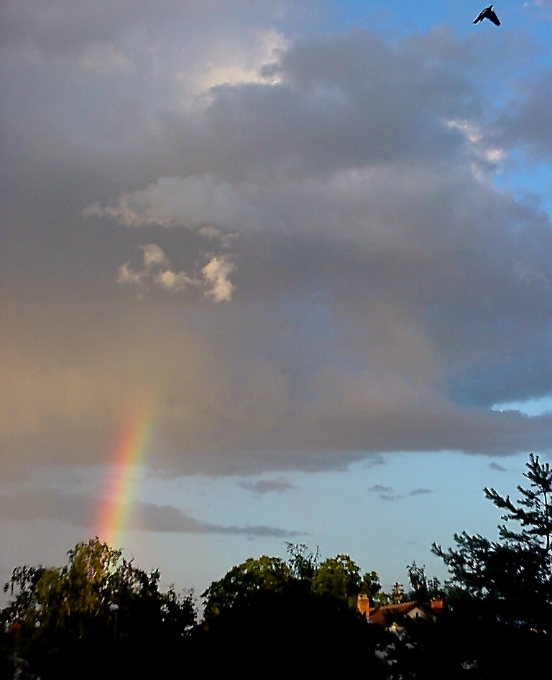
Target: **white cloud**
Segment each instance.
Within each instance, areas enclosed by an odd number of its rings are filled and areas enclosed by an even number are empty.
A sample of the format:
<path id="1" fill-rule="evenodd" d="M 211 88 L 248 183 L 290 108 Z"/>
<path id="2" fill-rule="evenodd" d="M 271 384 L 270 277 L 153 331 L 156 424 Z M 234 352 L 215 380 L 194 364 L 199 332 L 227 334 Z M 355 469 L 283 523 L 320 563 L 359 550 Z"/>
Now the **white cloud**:
<path id="1" fill-rule="evenodd" d="M 452 129 L 458 130 L 464 137 L 474 158 L 473 171 L 475 176 L 481 179 L 488 179 L 490 170 L 496 172 L 499 170 L 499 164 L 506 159 L 506 153 L 503 148 L 499 148 L 487 140 L 485 135 L 476 125 L 465 120 L 449 120 L 445 123 Z"/>
<path id="2" fill-rule="evenodd" d="M 139 271 L 135 271 L 130 267 L 130 263 L 128 262 L 119 267 L 118 272 L 117 283 L 124 284 L 141 285 L 144 278 L 148 274 L 147 270 Z"/>
<path id="3" fill-rule="evenodd" d="M 164 265 L 168 263 L 167 257 L 161 249 L 157 245 L 153 244 L 148 244 L 141 247 L 144 253 L 143 259 L 145 267 L 148 269 L 153 265 Z"/>
<path id="4" fill-rule="evenodd" d="M 187 276 L 184 272 L 176 273 L 168 269 L 157 274 L 152 280 L 166 290 L 172 292 L 178 292 L 185 289 L 188 285 L 197 285 L 197 282 Z"/>
<path id="5" fill-rule="evenodd" d="M 265 83 L 267 79 L 262 74 L 263 67 L 269 65 L 277 59 L 280 53 L 288 47 L 289 43 L 283 34 L 273 29 L 261 31 L 254 31 L 252 35 L 253 41 L 245 47 L 234 49 L 230 64 L 226 57 L 217 61 L 208 63 L 206 69 L 197 75 L 195 85 L 198 91 L 204 91 L 220 85 L 237 85 L 245 83 Z M 271 83 L 279 82 L 277 78 L 270 78 Z"/>
<path id="6" fill-rule="evenodd" d="M 121 284 L 137 285 L 141 287 L 153 284 L 169 292 L 179 292 L 190 286 L 198 285 L 198 282 L 191 278 L 183 271 L 176 273 L 170 269 L 170 261 L 160 247 L 155 244 L 148 244 L 140 247 L 143 252 L 143 268 L 137 271 L 133 270 L 128 262 L 119 267 L 117 282 Z"/>
<path id="7" fill-rule="evenodd" d="M 229 255 L 215 256 L 201 269 L 201 277 L 190 276 L 184 271 L 176 272 L 172 270 L 170 261 L 161 248 L 155 244 L 149 244 L 139 247 L 143 252 L 143 268 L 135 271 L 128 262 L 119 267 L 117 283 L 131 285 L 146 288 L 152 285 L 160 288 L 168 292 L 175 293 L 185 290 L 191 287 L 202 288 L 206 296 L 212 297 L 215 302 L 230 301 L 235 287 L 228 278 L 237 268 Z"/>
<path id="8" fill-rule="evenodd" d="M 539 7 L 544 8 L 552 7 L 552 0 L 531 0 L 533 1 L 523 3 L 523 7 L 530 7 L 535 6 Z"/>
<path id="9" fill-rule="evenodd" d="M 231 273 L 235 271 L 235 265 L 228 256 L 221 256 L 219 257 L 214 257 L 202 270 L 204 276 L 208 284 L 205 294 L 212 297 L 215 302 L 230 301 L 235 288 L 228 278 Z"/>

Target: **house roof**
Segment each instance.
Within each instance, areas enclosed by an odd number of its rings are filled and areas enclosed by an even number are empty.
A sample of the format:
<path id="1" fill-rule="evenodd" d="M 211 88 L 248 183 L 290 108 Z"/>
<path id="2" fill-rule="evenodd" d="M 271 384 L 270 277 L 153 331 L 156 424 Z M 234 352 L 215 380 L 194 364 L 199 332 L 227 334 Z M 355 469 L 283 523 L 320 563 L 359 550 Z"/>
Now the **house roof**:
<path id="1" fill-rule="evenodd" d="M 403 603 L 388 605 L 369 609 L 368 618 L 373 624 L 384 626 L 388 626 L 395 616 L 408 616 L 412 618 L 418 617 L 425 618 L 429 617 L 434 618 L 436 613 L 440 608 L 436 608 L 429 604 L 424 603 L 420 603 L 416 601 L 411 601 Z"/>

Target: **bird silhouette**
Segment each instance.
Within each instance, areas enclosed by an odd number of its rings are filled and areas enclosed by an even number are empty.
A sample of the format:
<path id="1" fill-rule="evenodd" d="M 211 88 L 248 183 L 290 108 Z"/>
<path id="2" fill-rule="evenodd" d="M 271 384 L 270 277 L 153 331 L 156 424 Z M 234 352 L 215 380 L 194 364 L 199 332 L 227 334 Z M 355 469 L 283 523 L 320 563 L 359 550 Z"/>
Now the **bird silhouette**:
<path id="1" fill-rule="evenodd" d="M 474 21 L 473 23 L 476 24 L 484 20 L 484 19 L 488 19 L 497 26 L 499 26 L 500 22 L 496 14 L 493 9 L 493 5 L 490 5 L 481 11 Z"/>

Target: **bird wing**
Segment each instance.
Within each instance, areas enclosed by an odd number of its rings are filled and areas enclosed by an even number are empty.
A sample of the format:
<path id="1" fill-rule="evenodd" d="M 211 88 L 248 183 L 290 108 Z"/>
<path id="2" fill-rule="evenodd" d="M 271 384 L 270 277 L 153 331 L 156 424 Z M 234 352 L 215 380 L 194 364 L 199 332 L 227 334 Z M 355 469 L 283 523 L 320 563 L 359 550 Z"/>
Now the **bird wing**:
<path id="1" fill-rule="evenodd" d="M 479 13 L 479 14 L 473 22 L 475 24 L 476 24 L 483 20 L 484 16 L 484 10 Z"/>
<path id="2" fill-rule="evenodd" d="M 500 22 L 496 14 L 493 10 L 489 10 L 486 14 L 487 18 L 494 24 L 499 27 L 500 23 Z"/>

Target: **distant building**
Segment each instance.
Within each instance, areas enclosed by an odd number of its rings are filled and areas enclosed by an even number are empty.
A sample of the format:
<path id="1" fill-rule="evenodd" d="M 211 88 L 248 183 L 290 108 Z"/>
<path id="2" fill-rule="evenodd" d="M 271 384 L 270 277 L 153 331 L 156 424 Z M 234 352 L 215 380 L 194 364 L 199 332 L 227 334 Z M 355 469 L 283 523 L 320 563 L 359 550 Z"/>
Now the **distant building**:
<path id="1" fill-rule="evenodd" d="M 357 599 L 357 608 L 360 613 L 364 615 L 369 622 L 384 627 L 390 627 L 397 616 L 401 617 L 406 616 L 413 619 L 419 618 L 435 620 L 442 611 L 444 607 L 444 601 L 440 598 L 435 598 L 429 603 L 422 603 L 415 601 L 387 605 L 380 607 L 371 607 L 369 596 L 365 595 L 359 595 Z"/>

